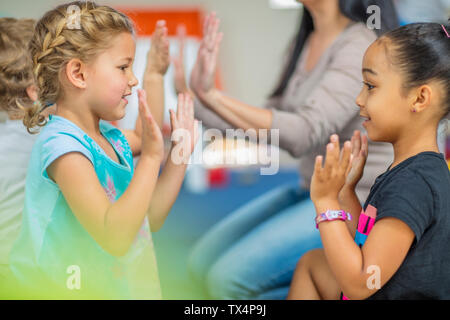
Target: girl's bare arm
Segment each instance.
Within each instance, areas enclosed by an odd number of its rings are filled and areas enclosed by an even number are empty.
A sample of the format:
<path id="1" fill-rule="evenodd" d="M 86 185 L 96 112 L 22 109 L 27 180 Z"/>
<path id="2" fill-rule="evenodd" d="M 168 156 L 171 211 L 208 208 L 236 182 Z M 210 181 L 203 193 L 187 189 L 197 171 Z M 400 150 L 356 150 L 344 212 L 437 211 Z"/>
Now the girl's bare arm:
<path id="1" fill-rule="evenodd" d="M 91 162 L 82 154 L 73 152 L 66 154 L 55 160 L 47 169 L 48 175 L 57 183 L 74 215 L 87 231 L 104 250 L 115 256 L 122 256 L 127 252 L 141 226 L 150 203 L 156 182 L 160 164 L 160 160 L 146 157 L 140 159 L 132 179 L 127 189 L 116 202 L 111 203 L 101 185 Z"/>

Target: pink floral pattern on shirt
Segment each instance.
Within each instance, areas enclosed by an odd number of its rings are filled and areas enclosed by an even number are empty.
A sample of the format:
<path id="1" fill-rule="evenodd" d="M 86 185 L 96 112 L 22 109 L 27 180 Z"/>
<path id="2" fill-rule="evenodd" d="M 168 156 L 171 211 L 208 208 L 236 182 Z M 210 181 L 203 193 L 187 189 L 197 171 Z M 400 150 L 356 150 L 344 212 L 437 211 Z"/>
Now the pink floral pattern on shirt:
<path id="1" fill-rule="evenodd" d="M 107 185 L 104 189 L 110 202 L 115 202 L 117 194 L 114 184 L 114 183 L 109 175 L 107 175 Z"/>
<path id="2" fill-rule="evenodd" d="M 120 140 L 112 140 L 111 138 L 111 141 L 114 146 L 119 153 L 122 154 L 124 153 L 124 148 L 122 144 L 122 141 Z"/>

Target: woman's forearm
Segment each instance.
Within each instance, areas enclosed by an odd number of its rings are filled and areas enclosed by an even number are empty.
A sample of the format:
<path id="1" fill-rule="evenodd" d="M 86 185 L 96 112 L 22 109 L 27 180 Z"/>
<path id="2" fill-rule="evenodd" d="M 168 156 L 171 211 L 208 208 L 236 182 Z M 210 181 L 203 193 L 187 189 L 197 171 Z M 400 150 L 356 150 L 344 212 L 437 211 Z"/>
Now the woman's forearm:
<path id="1" fill-rule="evenodd" d="M 187 165 L 187 163 L 176 164 L 172 158 L 173 147 L 169 153 L 168 159 L 157 182 L 152 200 L 149 207 L 148 214 L 151 229 L 152 233 L 158 231 L 162 226 L 176 200 L 184 178 Z"/>
<path id="2" fill-rule="evenodd" d="M 240 128 L 244 130 L 253 129 L 270 129 L 272 122 L 272 114 L 271 110 L 255 107 L 241 102 L 235 99 L 226 96 L 216 89 L 212 89 L 199 99 L 213 111 L 223 119 L 232 125 L 236 128 Z"/>

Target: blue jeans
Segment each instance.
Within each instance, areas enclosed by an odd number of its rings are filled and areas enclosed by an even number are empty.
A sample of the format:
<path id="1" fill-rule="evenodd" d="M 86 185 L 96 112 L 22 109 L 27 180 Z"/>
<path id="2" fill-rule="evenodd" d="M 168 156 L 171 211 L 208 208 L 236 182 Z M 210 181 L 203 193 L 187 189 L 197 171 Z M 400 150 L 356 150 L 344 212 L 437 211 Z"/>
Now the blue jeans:
<path id="1" fill-rule="evenodd" d="M 189 256 L 188 264 L 189 272 L 197 282 L 204 286 L 211 299 L 286 299 L 291 280 L 299 258 L 309 250 L 322 247 L 320 235 L 314 224 L 315 212 L 314 206 L 309 197 L 309 192 L 302 190 L 297 186 L 282 186 L 258 197 L 229 215 L 217 224 L 200 239 Z"/>

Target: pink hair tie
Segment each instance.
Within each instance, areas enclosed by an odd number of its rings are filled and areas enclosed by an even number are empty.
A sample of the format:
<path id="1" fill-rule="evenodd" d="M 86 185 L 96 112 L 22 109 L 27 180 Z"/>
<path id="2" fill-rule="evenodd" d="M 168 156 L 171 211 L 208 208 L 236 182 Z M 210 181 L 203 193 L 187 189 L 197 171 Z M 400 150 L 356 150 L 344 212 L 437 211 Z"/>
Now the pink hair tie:
<path id="1" fill-rule="evenodd" d="M 448 39 L 449 37 L 450 39 L 450 36 L 445 27 L 442 23 L 441 25 Z"/>

